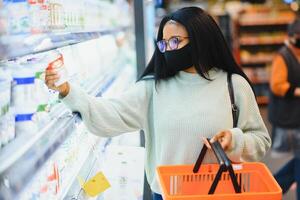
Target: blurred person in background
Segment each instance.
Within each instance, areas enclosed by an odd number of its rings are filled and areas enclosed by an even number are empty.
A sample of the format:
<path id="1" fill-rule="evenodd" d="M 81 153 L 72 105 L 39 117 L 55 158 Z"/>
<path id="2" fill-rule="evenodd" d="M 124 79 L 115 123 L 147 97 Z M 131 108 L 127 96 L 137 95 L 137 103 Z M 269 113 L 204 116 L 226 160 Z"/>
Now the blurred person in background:
<path id="1" fill-rule="evenodd" d="M 283 47 L 279 50 L 278 54 L 274 59 L 272 65 L 272 70 L 270 82 L 271 92 L 271 98 L 269 110 L 269 118 L 273 128 L 272 134 L 273 140 L 272 150 L 275 152 L 294 152 L 294 157 L 279 170 L 274 176 L 280 185 L 284 193 L 288 191 L 292 184 L 295 182 L 297 183 L 297 199 L 300 200 L 300 19 L 296 19 L 288 28 L 288 39 Z"/>

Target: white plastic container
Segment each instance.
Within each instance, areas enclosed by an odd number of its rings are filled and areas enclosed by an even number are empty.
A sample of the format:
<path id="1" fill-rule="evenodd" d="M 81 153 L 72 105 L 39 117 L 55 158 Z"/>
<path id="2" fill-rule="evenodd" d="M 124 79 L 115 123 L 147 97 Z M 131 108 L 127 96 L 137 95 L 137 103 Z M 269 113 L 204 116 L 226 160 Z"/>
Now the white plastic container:
<path id="1" fill-rule="evenodd" d="M 37 130 L 37 126 L 32 120 L 34 114 L 37 108 L 35 94 L 35 73 L 33 68 L 25 65 L 20 65 L 16 63 L 13 69 L 13 76 L 12 99 L 12 104 L 15 110 L 16 133 L 17 135 L 25 133 L 35 133 Z"/>
<path id="2" fill-rule="evenodd" d="M 7 2 L 6 7 L 8 15 L 8 29 L 9 34 L 20 34 L 29 33 L 30 31 L 30 22 L 29 7 L 27 1 L 28 0 L 12 0 L 9 2 Z"/>
<path id="3" fill-rule="evenodd" d="M 15 137 L 15 130 L 14 119 L 12 111 L 10 106 L 11 98 L 11 83 L 12 79 L 9 72 L 2 67 L 0 65 L 0 118 L 0 145 L 4 146 L 5 145 L 11 140 Z"/>
<path id="4" fill-rule="evenodd" d="M 10 98 L 8 90 L 10 85 L 9 85 L 5 79 L 1 79 L 1 76 L 0 79 L 0 97 L 1 95 L 0 102 L 0 146 L 3 145 L 7 144 L 9 140 L 8 131 L 8 127 L 7 114 L 9 110 L 9 101 L 6 101 Z"/>
<path id="5" fill-rule="evenodd" d="M 39 127 L 44 127 L 46 122 L 49 120 L 48 112 L 49 110 L 49 105 L 48 105 L 50 98 L 50 96 L 48 88 L 45 84 L 44 82 L 45 76 L 45 66 L 47 66 L 47 63 L 45 63 L 45 55 L 40 55 L 42 56 L 32 57 L 22 64 L 22 66 L 24 66 L 29 69 L 33 70 L 34 76 L 35 76 L 34 87 L 34 94 L 33 99 L 36 105 L 36 109 L 35 120 Z"/>

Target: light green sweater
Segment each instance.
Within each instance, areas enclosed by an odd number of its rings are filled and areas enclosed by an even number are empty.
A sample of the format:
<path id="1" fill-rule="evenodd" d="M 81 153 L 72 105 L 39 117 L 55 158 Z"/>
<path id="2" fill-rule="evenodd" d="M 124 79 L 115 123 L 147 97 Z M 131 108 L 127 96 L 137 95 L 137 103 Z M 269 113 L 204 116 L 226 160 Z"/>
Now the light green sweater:
<path id="1" fill-rule="evenodd" d="M 146 141 L 146 156 L 145 167 L 147 178 L 152 190 L 157 193 L 161 193 L 156 175 L 156 167 L 160 165 L 194 164 L 203 145 L 201 137 L 212 137 L 220 131 L 229 129 L 233 135 L 233 148 L 226 152 L 232 161 L 256 161 L 262 159 L 271 144 L 270 138 L 261 116 L 253 93 L 247 81 L 242 77 L 236 74 L 232 76 L 235 98 L 239 111 L 238 128 L 232 128 L 233 123 L 230 99 L 227 84 L 227 73 L 223 71 L 214 69 L 209 71 L 210 82 L 196 74 L 181 72 L 173 78 L 159 82 L 155 89 L 154 80 L 139 81 L 125 93 L 114 99 L 98 98 L 90 96 L 77 86 L 71 85 L 70 92 L 62 101 L 74 111 L 79 111 L 85 123 L 91 132 L 99 136 L 110 137 L 124 133 L 144 129 Z M 206 160 L 207 163 L 213 160 Z"/>

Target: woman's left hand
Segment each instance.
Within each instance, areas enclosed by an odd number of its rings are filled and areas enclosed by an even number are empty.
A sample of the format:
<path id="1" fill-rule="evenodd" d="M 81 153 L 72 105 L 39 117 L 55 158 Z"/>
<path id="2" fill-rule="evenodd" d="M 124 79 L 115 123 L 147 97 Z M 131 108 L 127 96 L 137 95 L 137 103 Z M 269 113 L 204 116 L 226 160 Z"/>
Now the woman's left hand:
<path id="1" fill-rule="evenodd" d="M 227 130 L 223 131 L 222 131 L 216 134 L 214 137 L 210 139 L 210 143 L 212 143 L 218 140 L 220 143 L 222 147 L 225 151 L 232 148 L 232 135 L 231 131 Z M 207 140 L 205 139 L 203 139 L 204 144 L 209 148 L 211 149 L 211 148 Z"/>

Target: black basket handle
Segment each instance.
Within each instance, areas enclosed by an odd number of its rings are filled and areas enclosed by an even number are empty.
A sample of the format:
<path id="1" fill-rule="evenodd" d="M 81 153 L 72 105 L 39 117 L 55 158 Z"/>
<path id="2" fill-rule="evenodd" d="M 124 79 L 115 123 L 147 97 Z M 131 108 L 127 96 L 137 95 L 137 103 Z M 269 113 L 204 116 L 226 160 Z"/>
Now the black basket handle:
<path id="1" fill-rule="evenodd" d="M 214 193 L 218 183 L 222 177 L 222 173 L 228 171 L 235 191 L 237 193 L 241 193 L 241 188 L 239 184 L 238 183 L 237 178 L 234 172 L 231 162 L 224 151 L 221 145 L 218 141 L 216 141 L 212 143 L 209 142 L 209 139 L 207 139 L 218 161 L 220 165 L 220 167 L 212 184 L 208 194 L 212 194 Z M 193 170 L 194 173 L 197 173 L 199 170 L 205 155 L 207 151 L 207 149 L 206 145 L 203 145 L 203 147 L 195 164 Z"/>

